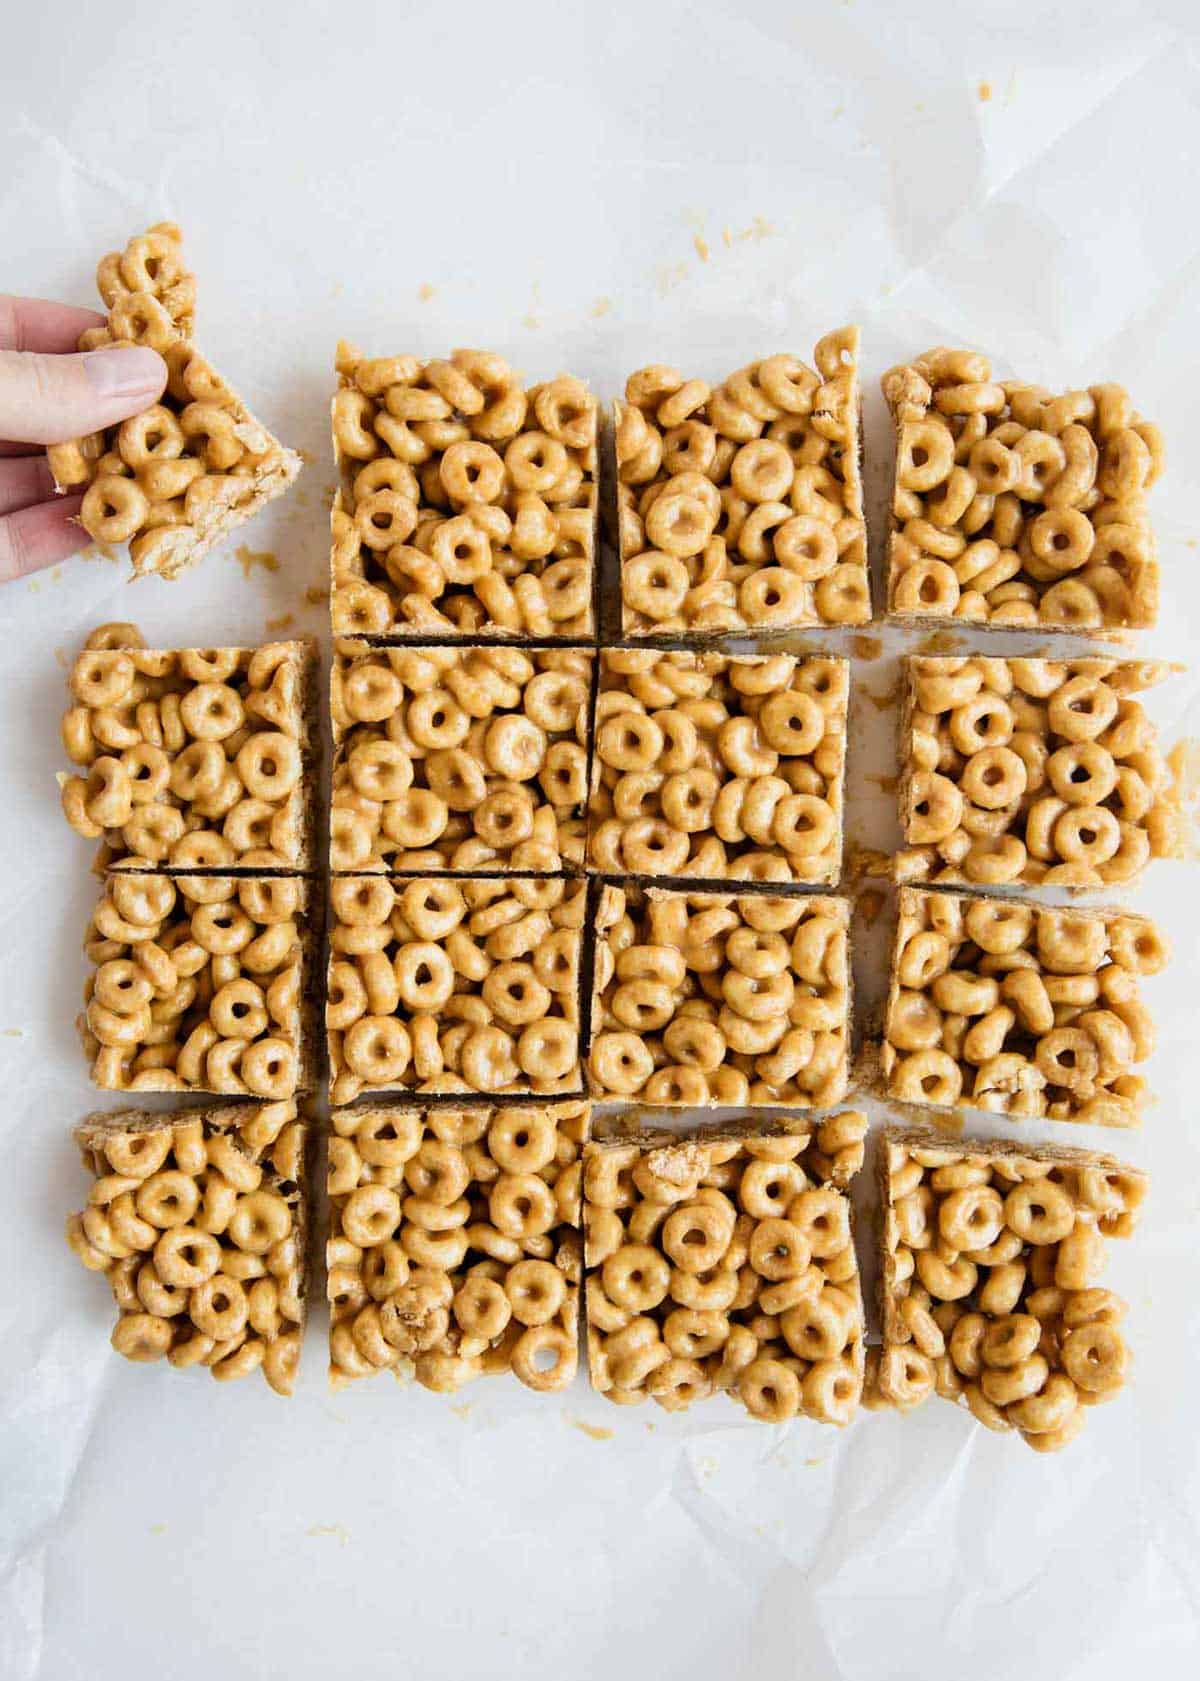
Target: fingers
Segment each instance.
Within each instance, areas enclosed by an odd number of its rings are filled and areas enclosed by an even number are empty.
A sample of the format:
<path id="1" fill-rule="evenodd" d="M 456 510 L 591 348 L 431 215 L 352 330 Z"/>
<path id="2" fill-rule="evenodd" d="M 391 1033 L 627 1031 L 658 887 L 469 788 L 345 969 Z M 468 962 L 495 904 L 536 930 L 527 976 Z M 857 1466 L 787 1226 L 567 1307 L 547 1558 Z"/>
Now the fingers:
<path id="1" fill-rule="evenodd" d="M 44 454 L 12 460 L 0 461 L 0 516 L 49 500 L 54 494 L 54 483 Z"/>
<path id="2" fill-rule="evenodd" d="M 94 311 L 42 300 L 0 295 L 0 351 L 38 351 L 55 354 L 74 353 L 80 334 L 85 330 L 105 325 L 105 317 Z"/>
<path id="3" fill-rule="evenodd" d="M 147 346 L 115 346 L 85 353 L 58 355 L 0 350 L 0 436 L 38 445 L 62 442 L 103 429 L 152 405 L 165 387 L 168 372 L 162 358 Z"/>
<path id="4" fill-rule="evenodd" d="M 79 495 L 23 509 L 0 518 L 0 585 L 57 563 L 88 544 L 91 540 L 77 522 L 82 499 Z"/>

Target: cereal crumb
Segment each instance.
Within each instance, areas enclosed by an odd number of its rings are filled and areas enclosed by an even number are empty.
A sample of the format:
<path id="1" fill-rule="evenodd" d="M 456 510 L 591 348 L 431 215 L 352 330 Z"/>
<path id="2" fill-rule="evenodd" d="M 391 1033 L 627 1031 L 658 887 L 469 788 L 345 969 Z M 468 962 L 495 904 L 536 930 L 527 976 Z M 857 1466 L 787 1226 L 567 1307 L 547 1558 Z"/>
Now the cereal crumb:
<path id="1" fill-rule="evenodd" d="M 858 894 L 856 902 L 859 913 L 865 926 L 869 928 L 874 926 L 886 901 L 885 893 L 876 888 L 868 888 Z"/>
<path id="2" fill-rule="evenodd" d="M 722 236 L 723 242 L 727 248 L 732 247 L 734 240 L 733 232 L 727 227 L 722 230 Z"/>
<path id="3" fill-rule="evenodd" d="M 316 463 L 317 457 L 315 453 L 300 447 L 297 453 L 302 461 L 307 465 L 311 465 Z"/>
<path id="4" fill-rule="evenodd" d="M 918 645 L 918 652 L 933 654 L 953 654 L 968 646 L 957 632 L 946 630 L 932 631 L 922 638 Z"/>
<path id="5" fill-rule="evenodd" d="M 851 840 L 846 847 L 845 873 L 848 882 L 853 883 L 871 878 L 891 879 L 891 860 L 890 855 L 876 849 L 865 847 Z"/>
<path id="6" fill-rule="evenodd" d="M 293 625 L 295 616 L 289 612 L 265 620 L 265 627 L 268 632 L 278 632 L 286 629 Z"/>
<path id="7" fill-rule="evenodd" d="M 569 1414 L 564 1414 L 564 1418 L 570 1426 L 594 1441 L 605 1441 L 613 1439 L 615 1433 L 612 1428 L 593 1424 L 586 1420 L 574 1417 Z"/>
<path id="8" fill-rule="evenodd" d="M 883 647 L 882 639 L 878 636 L 861 633 L 856 633 L 852 638 L 852 647 L 855 657 L 865 660 L 873 660 L 879 658 Z"/>
<path id="9" fill-rule="evenodd" d="M 866 780 L 875 783 L 884 792 L 890 794 L 895 792 L 899 783 L 899 778 L 896 774 L 886 773 L 873 773 L 867 775 Z"/>
<path id="10" fill-rule="evenodd" d="M 3 1037 L 20 1038 L 24 1037 L 24 1029 L 17 1027 L 13 1028 L 7 1028 L 2 1030 Z"/>
<path id="11" fill-rule="evenodd" d="M 536 330 L 540 328 L 541 323 L 539 318 L 532 314 L 528 314 L 522 317 L 522 325 L 530 330 Z"/>
<path id="12" fill-rule="evenodd" d="M 993 92 L 991 82 L 984 80 L 979 83 L 977 92 L 979 101 L 985 103 L 991 100 Z"/>
<path id="13" fill-rule="evenodd" d="M 306 588 L 304 598 L 306 603 L 312 605 L 319 605 L 329 600 L 329 587 L 322 585 L 311 585 Z"/>
<path id="14" fill-rule="evenodd" d="M 332 1524 L 319 1524 L 311 1526 L 306 1532 L 307 1536 L 316 1538 L 321 1537 L 331 1537 L 337 1539 L 340 1545 L 344 1546 L 348 1544 L 350 1537 L 344 1526 L 339 1523 Z"/>
<path id="15" fill-rule="evenodd" d="M 606 296 L 601 296 L 593 303 L 590 314 L 593 319 L 598 319 L 608 314 L 612 307 L 611 299 Z"/>
<path id="16" fill-rule="evenodd" d="M 710 249 L 708 244 L 698 232 L 693 238 L 693 244 L 699 257 L 702 262 L 708 262 L 710 255 Z"/>
<path id="17" fill-rule="evenodd" d="M 429 282 L 423 282 L 418 289 L 418 298 L 424 302 L 428 301 L 434 297 L 437 289 Z"/>
<path id="18" fill-rule="evenodd" d="M 808 1458 L 803 1461 L 805 1468 L 819 1467 L 826 1462 L 823 1458 L 818 1457 L 814 1458 Z"/>
<path id="19" fill-rule="evenodd" d="M 149 1525 L 149 1534 L 159 1536 L 167 1532 L 167 1524 L 162 1522 Z"/>
<path id="20" fill-rule="evenodd" d="M 877 710 L 883 711 L 895 705 L 899 698 L 902 685 L 902 679 L 899 678 L 887 689 L 879 693 L 866 688 L 862 692 Z"/>
<path id="21" fill-rule="evenodd" d="M 69 669 L 71 664 L 71 659 L 67 649 L 60 646 L 54 649 L 54 656 L 57 663 L 64 670 Z"/>
<path id="22" fill-rule="evenodd" d="M 268 572 L 273 573 L 279 570 L 280 563 L 276 554 L 271 551 L 253 551 L 246 545 L 239 545 L 235 551 L 235 557 L 242 568 L 245 578 L 250 578 L 255 568 L 259 567 Z"/>
<path id="23" fill-rule="evenodd" d="M 455 1416 L 464 1420 L 470 1416 L 474 1409 L 474 1402 L 461 1402 L 450 1406 L 448 1410 Z"/>

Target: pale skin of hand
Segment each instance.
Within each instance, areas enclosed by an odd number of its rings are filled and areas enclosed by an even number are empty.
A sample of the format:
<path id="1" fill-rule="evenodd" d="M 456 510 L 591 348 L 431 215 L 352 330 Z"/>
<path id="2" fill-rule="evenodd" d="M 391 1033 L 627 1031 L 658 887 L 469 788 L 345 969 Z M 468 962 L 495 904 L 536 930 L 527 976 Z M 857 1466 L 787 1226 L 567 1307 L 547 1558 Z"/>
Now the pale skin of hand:
<path id="1" fill-rule="evenodd" d="M 79 522 L 82 495 L 56 495 L 44 447 L 107 428 L 155 403 L 166 385 L 167 366 L 155 350 L 136 346 L 116 346 L 85 353 L 74 350 L 81 331 L 105 325 L 105 318 L 93 311 L 45 301 L 0 295 L 0 585 L 59 562 L 91 542 Z"/>

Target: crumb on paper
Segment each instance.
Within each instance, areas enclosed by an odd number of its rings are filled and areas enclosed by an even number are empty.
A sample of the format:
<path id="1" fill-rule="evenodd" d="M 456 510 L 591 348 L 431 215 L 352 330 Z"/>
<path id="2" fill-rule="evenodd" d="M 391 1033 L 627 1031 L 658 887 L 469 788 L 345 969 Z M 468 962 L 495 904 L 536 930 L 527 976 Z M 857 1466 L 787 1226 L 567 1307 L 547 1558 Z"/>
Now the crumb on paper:
<path id="1" fill-rule="evenodd" d="M 687 264 L 679 263 L 674 265 L 662 265 L 656 271 L 656 283 L 659 294 L 665 296 L 687 278 Z"/>
<path id="2" fill-rule="evenodd" d="M 693 236 L 693 244 L 699 258 L 703 262 L 708 262 L 710 255 L 710 248 L 707 241 L 698 233 Z"/>
<path id="3" fill-rule="evenodd" d="M 454 1416 L 464 1420 L 470 1417 L 474 1409 L 475 1403 L 470 1401 L 466 1401 L 449 1405 L 448 1411 Z"/>
<path id="4" fill-rule="evenodd" d="M 855 841 L 849 841 L 846 848 L 845 873 L 848 884 L 853 884 L 866 879 L 891 879 L 891 856 L 877 849 L 866 847 Z"/>
<path id="5" fill-rule="evenodd" d="M 299 448 L 296 452 L 304 464 L 309 465 L 315 464 L 318 458 L 315 453 L 303 448 Z"/>
<path id="6" fill-rule="evenodd" d="M 270 633 L 275 633 L 285 630 L 294 624 L 294 615 L 288 611 L 277 616 L 265 619 L 265 628 Z"/>
<path id="7" fill-rule="evenodd" d="M 1171 777 L 1170 794 L 1177 803 L 1190 803 L 1200 797 L 1200 739 L 1182 736 L 1171 748 L 1166 756 L 1166 763 Z"/>
<path id="8" fill-rule="evenodd" d="M 836 120 L 846 113 L 844 104 L 839 104 L 833 108 L 831 115 L 832 119 Z"/>
<path id="9" fill-rule="evenodd" d="M 863 890 L 857 895 L 856 902 L 857 909 L 863 923 L 868 929 L 874 926 L 886 901 L 886 896 L 880 889 L 872 887 Z"/>
<path id="10" fill-rule="evenodd" d="M 331 1524 L 317 1524 L 310 1527 L 305 1532 L 308 1537 L 319 1538 L 330 1537 L 336 1539 L 341 1546 L 346 1546 L 349 1542 L 350 1537 L 348 1532 L 342 1524 L 338 1523 Z"/>
<path id="11" fill-rule="evenodd" d="M 615 1433 L 612 1428 L 594 1424 L 584 1419 L 576 1417 L 568 1413 L 564 1413 L 563 1417 L 569 1426 L 577 1430 L 591 1440 L 598 1441 L 607 1441 L 613 1439 Z"/>
<path id="12" fill-rule="evenodd" d="M 435 296 L 436 292 L 436 288 L 429 282 L 423 282 L 418 288 L 417 294 L 420 301 L 427 302 Z"/>
<path id="13" fill-rule="evenodd" d="M 879 658 L 884 645 L 880 636 L 857 633 L 852 636 L 851 642 L 855 657 L 864 660 L 873 660 Z"/>
<path id="14" fill-rule="evenodd" d="M 806 1468 L 810 1468 L 819 1467 L 825 1464 L 825 1459 L 817 1456 L 812 1458 L 807 1458 L 802 1462 Z"/>
<path id="15" fill-rule="evenodd" d="M 25 1030 L 19 1027 L 6 1028 L 0 1031 L 4 1037 L 17 1038 L 23 1038 L 25 1035 Z"/>
<path id="16" fill-rule="evenodd" d="M 344 283 L 339 280 L 331 287 L 330 296 L 334 298 L 341 296 L 344 290 Z"/>
<path id="17" fill-rule="evenodd" d="M 589 313 L 593 319 L 598 319 L 608 314 L 612 307 L 612 300 L 607 296 L 601 296 L 595 300 Z"/>
<path id="18" fill-rule="evenodd" d="M 918 652 L 930 654 L 955 654 L 970 646 L 959 633 L 948 630 L 937 630 L 929 633 L 923 637 L 917 645 Z"/>
<path id="19" fill-rule="evenodd" d="M 991 100 L 993 92 L 991 83 L 986 80 L 982 80 L 978 85 L 977 93 L 978 99 L 981 103 L 985 103 Z"/>
<path id="20" fill-rule="evenodd" d="M 732 247 L 734 240 L 734 236 L 730 228 L 726 227 L 722 230 L 722 238 L 723 242 L 727 248 Z"/>
<path id="21" fill-rule="evenodd" d="M 149 1532 L 151 1535 L 160 1536 L 167 1533 L 168 1525 L 164 1522 L 159 1522 L 149 1525 Z"/>
<path id="22" fill-rule="evenodd" d="M 539 318 L 532 314 L 528 314 L 522 317 L 521 324 L 529 330 L 537 330 L 541 327 L 541 322 Z"/>
<path id="23" fill-rule="evenodd" d="M 899 699 L 902 686 L 902 679 L 898 678 L 887 690 L 879 692 L 867 689 L 861 691 L 869 702 L 879 711 L 884 711 L 894 706 Z"/>
<path id="24" fill-rule="evenodd" d="M 329 585 L 310 585 L 304 591 L 305 604 L 316 606 L 327 602 L 329 598 Z"/>
<path id="25" fill-rule="evenodd" d="M 273 573 L 279 570 L 280 562 L 274 551 L 254 551 L 243 543 L 235 549 L 235 558 L 241 566 L 245 577 L 249 579 L 256 568 L 262 568 L 265 572 Z"/>
<path id="26" fill-rule="evenodd" d="M 72 663 L 70 654 L 67 649 L 60 646 L 54 649 L 54 656 L 57 663 L 64 670 L 70 669 Z"/>
<path id="27" fill-rule="evenodd" d="M 884 793 L 891 794 L 895 792 L 899 784 L 899 777 L 894 773 L 868 773 L 866 780 L 876 784 Z"/>

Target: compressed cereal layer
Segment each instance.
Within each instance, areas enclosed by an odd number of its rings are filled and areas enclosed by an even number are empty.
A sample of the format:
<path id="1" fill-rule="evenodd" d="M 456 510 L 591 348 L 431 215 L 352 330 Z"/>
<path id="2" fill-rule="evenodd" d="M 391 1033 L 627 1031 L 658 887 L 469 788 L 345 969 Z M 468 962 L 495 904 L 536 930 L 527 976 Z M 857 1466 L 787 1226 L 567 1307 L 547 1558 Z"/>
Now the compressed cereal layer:
<path id="1" fill-rule="evenodd" d="M 82 772 L 62 779 L 63 811 L 77 834 L 102 841 L 102 863 L 135 868 L 181 870 L 307 868 L 313 861 L 311 838 L 315 820 L 315 645 L 305 641 L 270 643 L 259 648 L 148 650 L 134 625 L 108 623 L 92 633 L 69 673 L 71 704 L 61 723 L 64 750 Z"/>
<path id="2" fill-rule="evenodd" d="M 1057 661 L 973 656 L 953 659 L 921 657 L 907 659 L 900 743 L 901 766 L 900 809 L 907 847 L 896 860 L 900 879 L 979 885 L 1024 884 L 1085 890 L 1133 882 L 1151 857 L 1173 856 L 1179 851 L 1178 812 L 1153 725 L 1135 695 L 1168 675 L 1166 665 L 1089 658 Z"/>
<path id="3" fill-rule="evenodd" d="M 424 363 L 409 355 L 370 359 L 343 343 L 336 358 L 340 384 L 332 405 L 333 439 L 342 479 L 332 515 L 331 604 L 335 634 L 404 637 L 439 634 L 571 637 L 591 634 L 597 491 L 596 402 L 583 382 L 565 375 L 527 389 L 504 360 L 491 352 L 464 350 Z"/>
<path id="4" fill-rule="evenodd" d="M 287 489 L 300 470 L 300 456 L 283 446 L 248 410 L 242 400 L 192 343 L 195 279 L 183 263 L 180 231 L 165 222 L 130 240 L 124 251 L 104 256 L 97 271 L 97 287 L 109 313 L 107 327 L 87 330 L 79 340 L 80 351 L 123 342 L 145 345 L 161 353 L 169 369 L 168 383 L 160 402 L 106 431 L 48 448 L 49 465 L 59 491 L 84 489 L 80 520 L 87 533 L 102 546 L 127 543 L 135 573 L 173 577 L 200 558 L 213 544 Z"/>
<path id="5" fill-rule="evenodd" d="M 597 909 L 589 1075 L 594 1098 L 629 1098 L 648 1105 L 773 1105 L 827 1108 L 845 1096 L 849 1074 L 850 977 L 848 955 L 849 902 L 844 899 L 812 896 L 728 895 L 607 885 L 601 891 Z"/>
<path id="6" fill-rule="evenodd" d="M 887 373 L 882 385 L 898 431 L 888 578 L 888 609 L 895 616 L 1102 634 L 1154 625 L 1158 603 L 1158 564 L 1145 496 L 1162 471 L 1162 439 L 1157 427 L 1139 418 L 1122 386 L 1107 384 L 1059 394 L 1019 381 L 993 381 L 990 360 L 970 351 L 939 348 Z"/>
<path id="7" fill-rule="evenodd" d="M 560 1391 L 576 1374 L 581 1272 L 581 1153 L 588 1127 L 588 1108 L 579 1102 L 417 1109 L 375 1105 L 334 1110 L 329 1152 L 330 1231 L 327 1249 L 328 1296 L 331 1305 L 330 1378 L 334 1386 L 387 1369 L 412 1373 L 427 1389 L 450 1394 L 478 1376 L 511 1373 L 535 1392 Z"/>
<path id="8" fill-rule="evenodd" d="M 579 968 L 586 895 L 584 883 L 549 878 L 396 880 L 377 875 L 335 877 L 329 890 L 333 915 L 326 1010 L 332 1102 L 342 1105 L 370 1092 L 573 1094 L 580 1091 Z"/>
<path id="9" fill-rule="evenodd" d="M 1089 1407 L 1114 1399 L 1125 1381 L 1131 1356 L 1119 1328 L 1128 1304 L 1098 1283 L 1106 1261 L 1106 1239 L 1131 1235 L 1148 1185 L 1143 1172 L 1096 1153 L 1049 1147 L 1022 1147 L 992 1139 L 946 1146 L 927 1133 L 891 1128 L 880 1139 L 881 1223 L 880 1293 L 883 1346 L 875 1376 L 881 1398 L 905 1410 L 935 1392 L 966 1407 L 980 1423 L 995 1431 L 1017 1430 L 1037 1452 L 1057 1451 L 1082 1431 Z"/>
<path id="10" fill-rule="evenodd" d="M 814 350 L 815 371 L 789 354 L 776 354 L 741 369 L 715 388 L 663 365 L 648 366 L 629 376 L 624 401 L 614 406 L 624 633 L 638 636 L 867 622 L 871 614 L 859 455 L 858 328 L 849 326 L 823 337 Z"/>
<path id="11" fill-rule="evenodd" d="M 895 1099 L 940 1108 L 975 1108 L 1002 1114 L 1119 1126 L 1137 1125 L 1146 1100 L 1145 1081 L 1132 1071 L 1154 1048 L 1154 1025 L 1139 993 L 1139 978 L 1162 970 L 1170 952 L 1163 935 L 1144 917 L 1109 909 L 1042 908 L 1016 900 L 902 888 L 881 1059 L 885 1090 Z"/>
<path id="12" fill-rule="evenodd" d="M 120 1311 L 111 1345 L 129 1360 L 148 1363 L 165 1357 L 175 1367 L 205 1366 L 218 1381 L 261 1372 L 273 1390 L 288 1396 L 298 1367 L 304 1318 L 307 1199 L 305 1187 L 306 1132 L 291 1101 L 265 1105 L 150 1113 L 131 1110 L 93 1115 L 75 1131 L 86 1169 L 94 1176 L 86 1207 L 66 1221 L 67 1244 L 89 1270 L 105 1273 Z"/>
<path id="13" fill-rule="evenodd" d="M 649 1398 L 671 1412 L 724 1390 L 756 1419 L 779 1424 L 801 1413 L 823 1422 L 845 1425 L 857 1410 L 863 1382 L 863 1309 L 846 1184 L 862 1162 L 866 1117 L 848 1111 L 824 1121 L 813 1133 L 781 1129 L 704 1134 L 684 1141 L 669 1133 L 587 1148 L 584 1165 L 586 1293 L 590 1376 L 596 1389 L 621 1405 Z"/>
<path id="14" fill-rule="evenodd" d="M 85 1007 L 77 1024 L 94 1083 L 105 1089 L 127 1091 L 186 1091 L 280 1099 L 311 1088 L 315 1077 L 312 1008 L 309 992 L 318 919 L 311 913 L 312 884 L 296 877 L 212 877 L 125 872 L 110 875 L 89 924 L 84 950 L 94 968 L 85 986 Z"/>
<path id="15" fill-rule="evenodd" d="M 583 865 L 592 652 L 574 649 L 411 647 L 373 650 L 347 639 L 336 654 L 332 682 L 332 710 L 335 747 L 330 856 L 334 871 L 555 871 Z"/>
<path id="16" fill-rule="evenodd" d="M 587 854 L 593 868 L 606 873 L 719 880 L 833 883 L 840 870 L 849 675 L 846 660 L 780 654 L 764 657 L 648 650 L 602 651 Z"/>

